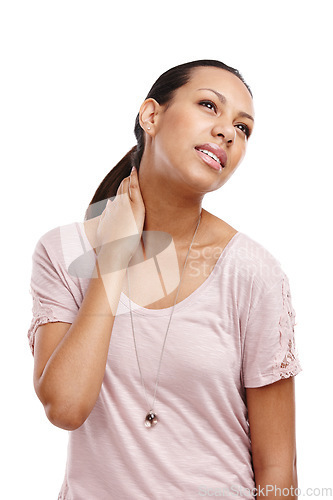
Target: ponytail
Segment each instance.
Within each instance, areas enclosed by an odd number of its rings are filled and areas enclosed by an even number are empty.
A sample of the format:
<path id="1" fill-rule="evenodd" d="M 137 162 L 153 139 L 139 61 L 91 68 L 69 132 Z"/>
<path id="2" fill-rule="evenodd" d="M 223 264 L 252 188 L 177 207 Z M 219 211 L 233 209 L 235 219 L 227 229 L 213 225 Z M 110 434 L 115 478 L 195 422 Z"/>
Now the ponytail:
<path id="1" fill-rule="evenodd" d="M 138 146 L 134 146 L 103 179 L 96 191 L 86 211 L 85 220 L 87 220 L 99 216 L 103 211 L 108 200 L 108 198 L 115 197 L 119 186 L 124 178 L 129 176 L 133 165 L 135 165 L 135 154 Z"/>

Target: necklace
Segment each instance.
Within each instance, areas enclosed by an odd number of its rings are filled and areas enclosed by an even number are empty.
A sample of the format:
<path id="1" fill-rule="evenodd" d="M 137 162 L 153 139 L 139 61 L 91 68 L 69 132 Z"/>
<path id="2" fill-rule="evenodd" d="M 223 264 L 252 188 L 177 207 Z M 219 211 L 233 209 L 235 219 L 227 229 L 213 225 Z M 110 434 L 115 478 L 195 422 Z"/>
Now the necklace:
<path id="1" fill-rule="evenodd" d="M 157 415 L 154 410 L 155 403 L 159 379 L 161 363 L 168 333 L 171 320 L 177 300 L 180 288 L 188 257 L 197 232 L 200 222 L 201 218 L 202 210 L 201 210 L 193 237 L 187 253 L 181 276 L 175 299 L 170 316 L 164 340 L 160 357 L 154 393 L 153 402 L 151 406 L 149 405 L 147 395 L 146 388 L 142 374 L 141 368 L 138 355 L 137 346 L 136 342 L 134 329 L 130 295 L 130 288 L 128 268 L 126 273 L 127 277 L 129 297 L 130 310 L 131 322 L 134 344 L 136 355 L 137 362 L 141 379 L 141 382 L 144 389 L 145 397 L 147 405 L 147 408 L 151 408 L 146 415 L 144 422 L 145 428 L 150 428 L 156 425 L 158 421 Z"/>

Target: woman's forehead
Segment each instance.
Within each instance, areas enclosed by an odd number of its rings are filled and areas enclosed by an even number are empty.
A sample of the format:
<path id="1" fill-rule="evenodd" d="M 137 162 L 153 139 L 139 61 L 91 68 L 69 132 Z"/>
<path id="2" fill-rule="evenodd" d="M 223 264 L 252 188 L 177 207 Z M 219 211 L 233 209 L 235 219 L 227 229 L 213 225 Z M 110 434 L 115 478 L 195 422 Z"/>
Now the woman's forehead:
<path id="1" fill-rule="evenodd" d="M 220 68 L 212 67 L 200 67 L 192 69 L 190 80 L 184 86 L 179 88 L 179 98 L 183 94 L 191 95 L 196 93 L 203 89 L 210 89 L 226 97 L 227 101 L 234 101 L 246 107 L 251 114 L 253 113 L 253 100 L 245 84 L 235 75 L 229 71 Z"/>

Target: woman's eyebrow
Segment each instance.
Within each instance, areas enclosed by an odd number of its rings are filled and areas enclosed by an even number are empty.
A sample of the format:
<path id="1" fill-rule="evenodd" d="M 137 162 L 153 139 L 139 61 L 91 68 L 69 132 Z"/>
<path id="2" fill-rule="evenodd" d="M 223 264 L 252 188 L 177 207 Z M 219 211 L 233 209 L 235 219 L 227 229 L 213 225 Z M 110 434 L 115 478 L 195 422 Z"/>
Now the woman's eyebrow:
<path id="1" fill-rule="evenodd" d="M 238 116 L 241 117 L 247 118 L 253 121 L 254 123 L 254 118 L 252 116 L 245 112 L 240 112 L 239 111 Z"/>
<path id="2" fill-rule="evenodd" d="M 197 90 L 207 90 L 213 92 L 218 98 L 222 104 L 225 104 L 226 102 L 226 97 L 222 94 L 219 92 L 209 88 L 201 88 Z"/>
<path id="3" fill-rule="evenodd" d="M 201 88 L 196 90 L 207 90 L 213 92 L 218 98 L 222 104 L 226 104 L 227 100 L 225 96 L 219 92 L 215 90 L 208 88 Z M 252 116 L 245 112 L 239 112 L 238 116 L 247 118 L 253 121 L 254 123 L 254 119 Z"/>

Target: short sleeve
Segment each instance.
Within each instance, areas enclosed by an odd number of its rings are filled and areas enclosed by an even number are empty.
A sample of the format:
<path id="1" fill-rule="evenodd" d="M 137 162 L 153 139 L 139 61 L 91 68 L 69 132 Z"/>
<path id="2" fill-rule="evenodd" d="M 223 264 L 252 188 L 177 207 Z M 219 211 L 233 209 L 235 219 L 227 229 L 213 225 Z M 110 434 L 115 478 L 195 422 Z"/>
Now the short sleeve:
<path id="1" fill-rule="evenodd" d="M 302 370 L 295 344 L 295 311 L 292 305 L 290 289 L 288 277 L 283 273 L 282 277 L 268 290 L 264 292 L 250 311 L 245 334 L 243 360 L 243 381 L 244 387 L 251 388 L 267 385 L 282 379 L 297 375 Z"/>
<path id="2" fill-rule="evenodd" d="M 42 237 L 38 242 L 35 248 L 32 258 L 32 270 L 30 286 L 30 292 L 32 296 L 33 305 L 32 310 L 32 320 L 27 334 L 31 351 L 34 356 L 34 348 L 36 331 L 39 326 L 51 322 L 59 322 L 57 321 L 72 323 L 76 316 L 79 308 L 66 278 L 66 273 L 64 268 L 61 264 L 60 259 L 56 257 L 57 253 L 56 239 L 55 244 L 54 252 L 51 251 L 50 244 L 45 244 Z"/>

